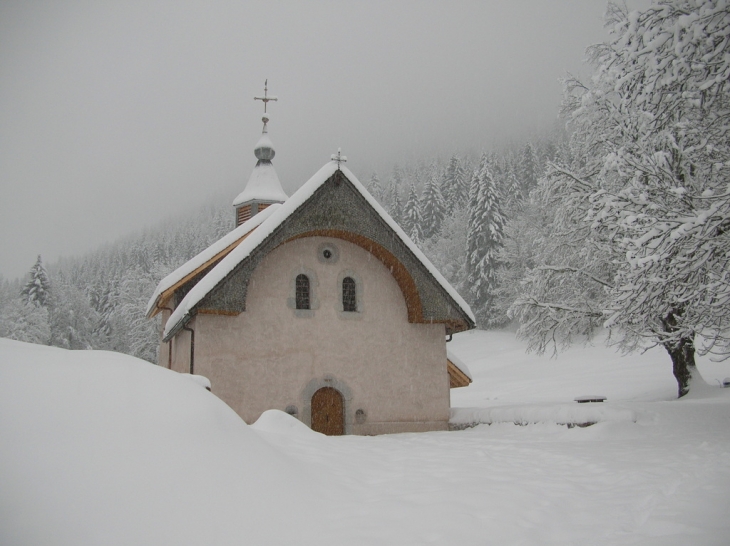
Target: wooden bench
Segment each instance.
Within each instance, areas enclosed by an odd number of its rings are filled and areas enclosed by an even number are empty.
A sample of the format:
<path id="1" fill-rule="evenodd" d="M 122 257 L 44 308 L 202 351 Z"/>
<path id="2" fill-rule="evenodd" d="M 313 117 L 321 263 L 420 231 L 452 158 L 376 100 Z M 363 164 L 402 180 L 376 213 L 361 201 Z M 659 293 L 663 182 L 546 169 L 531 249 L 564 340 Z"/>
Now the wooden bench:
<path id="1" fill-rule="evenodd" d="M 604 396 L 579 396 L 573 400 L 579 403 L 592 403 L 603 402 L 608 399 Z"/>

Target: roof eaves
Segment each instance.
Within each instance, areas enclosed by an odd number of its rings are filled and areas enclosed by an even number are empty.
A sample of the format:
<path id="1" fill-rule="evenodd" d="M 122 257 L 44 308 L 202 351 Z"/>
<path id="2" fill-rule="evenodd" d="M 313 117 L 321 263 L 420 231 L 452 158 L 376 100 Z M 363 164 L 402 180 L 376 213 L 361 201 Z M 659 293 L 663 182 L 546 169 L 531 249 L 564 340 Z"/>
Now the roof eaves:
<path id="1" fill-rule="evenodd" d="M 151 318 L 159 312 L 162 306 L 177 289 L 218 260 L 222 259 L 241 243 L 245 239 L 279 207 L 277 203 L 266 208 L 236 228 L 183 264 L 160 281 L 148 303 L 146 311 L 146 317 Z"/>

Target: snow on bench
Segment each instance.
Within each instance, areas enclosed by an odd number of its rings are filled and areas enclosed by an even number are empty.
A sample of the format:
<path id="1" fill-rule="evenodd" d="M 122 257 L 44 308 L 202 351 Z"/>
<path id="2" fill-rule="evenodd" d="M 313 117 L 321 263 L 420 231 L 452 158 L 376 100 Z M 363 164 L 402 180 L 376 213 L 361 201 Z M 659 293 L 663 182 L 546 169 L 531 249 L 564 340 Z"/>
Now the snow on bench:
<path id="1" fill-rule="evenodd" d="M 604 396 L 589 395 L 591 396 L 580 396 L 575 398 L 574 401 L 580 403 L 586 403 L 603 402 L 608 399 Z"/>
<path id="2" fill-rule="evenodd" d="M 498 406 L 482 408 L 476 407 L 452 407 L 450 414 L 450 429 L 457 430 L 483 424 L 512 423 L 516 425 L 526 425 L 542 423 L 568 426 L 569 428 L 586 426 L 601 422 L 636 422 L 637 416 L 633 410 L 624 406 L 620 403 L 614 404 L 597 404 L 551 403 L 540 403 Z"/>

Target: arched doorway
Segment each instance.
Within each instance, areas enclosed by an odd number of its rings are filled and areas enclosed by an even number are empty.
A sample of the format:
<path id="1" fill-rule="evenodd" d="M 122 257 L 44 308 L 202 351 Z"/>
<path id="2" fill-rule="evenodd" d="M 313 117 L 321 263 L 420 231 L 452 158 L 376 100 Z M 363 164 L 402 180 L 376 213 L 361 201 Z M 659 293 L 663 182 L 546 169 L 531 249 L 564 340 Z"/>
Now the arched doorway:
<path id="1" fill-rule="evenodd" d="M 342 394 L 332 387 L 323 387 L 316 391 L 312 397 L 311 402 L 311 426 L 312 430 L 328 435 L 344 435 L 344 402 Z"/>

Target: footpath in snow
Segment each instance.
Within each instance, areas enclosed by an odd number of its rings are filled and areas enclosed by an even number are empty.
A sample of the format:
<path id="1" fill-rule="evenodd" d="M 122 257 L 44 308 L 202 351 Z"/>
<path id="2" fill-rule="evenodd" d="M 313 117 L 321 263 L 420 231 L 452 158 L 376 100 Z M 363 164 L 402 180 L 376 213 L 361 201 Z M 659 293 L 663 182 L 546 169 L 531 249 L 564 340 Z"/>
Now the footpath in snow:
<path id="1" fill-rule="evenodd" d="M 18 545 L 175 544 L 393 544 L 549 544 L 727 545 L 730 541 L 730 394 L 714 381 L 730 375 L 730 366 L 701 360 L 698 366 L 708 384 L 678 402 L 668 357 L 659 350 L 624 358 L 603 347 L 574 348 L 555 360 L 527 355 L 511 333 L 473 332 L 455 336 L 449 348 L 470 367 L 473 385 L 451 391 L 454 423 L 490 422 L 460 431 L 368 437 L 324 437 L 282 412 L 268 411 L 251 427 L 196 381 L 127 356 L 100 351 L 74 352 L 0 339 L 0 544 Z M 606 395 L 604 404 L 576 404 L 572 399 L 582 395 Z M 560 425 L 585 419 L 597 422 L 585 428 Z"/>

